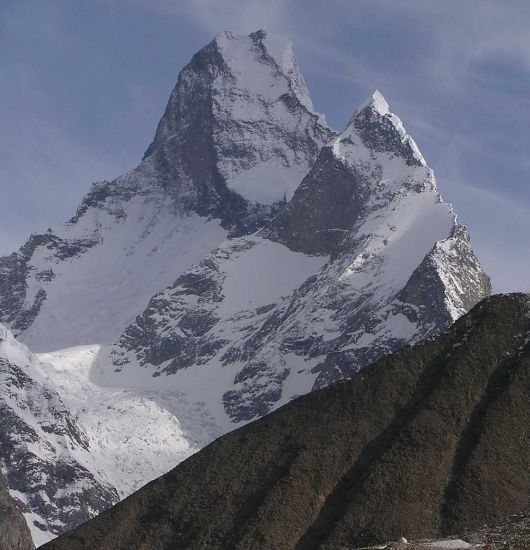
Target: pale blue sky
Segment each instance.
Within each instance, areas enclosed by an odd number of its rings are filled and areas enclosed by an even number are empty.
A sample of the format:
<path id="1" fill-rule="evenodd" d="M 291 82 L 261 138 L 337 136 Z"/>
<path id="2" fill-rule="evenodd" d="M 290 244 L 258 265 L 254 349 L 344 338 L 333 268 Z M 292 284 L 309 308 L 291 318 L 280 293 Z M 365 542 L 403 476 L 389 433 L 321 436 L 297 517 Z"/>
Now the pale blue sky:
<path id="1" fill-rule="evenodd" d="M 0 253 L 9 253 L 31 233 L 68 219 L 92 180 L 112 178 L 136 165 L 150 141 L 181 67 L 218 32 L 225 30 L 246 33 L 263 28 L 290 38 L 315 104 L 335 129 L 343 128 L 357 105 L 376 88 L 381 90 L 435 170 L 443 197 L 453 202 L 459 217 L 470 229 L 474 245 L 498 291 L 530 290 L 530 3 L 526 1 L 452 0 L 339 0 L 323 2 L 312 0 L 221 1 L 205 0 L 0 0 Z"/>

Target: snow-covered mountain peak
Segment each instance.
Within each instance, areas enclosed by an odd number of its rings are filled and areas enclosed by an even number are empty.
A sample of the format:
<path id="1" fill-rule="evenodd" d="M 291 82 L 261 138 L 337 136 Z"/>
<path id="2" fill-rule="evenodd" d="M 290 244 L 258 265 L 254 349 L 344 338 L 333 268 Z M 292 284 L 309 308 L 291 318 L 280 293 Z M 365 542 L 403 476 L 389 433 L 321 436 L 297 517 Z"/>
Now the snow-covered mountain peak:
<path id="1" fill-rule="evenodd" d="M 358 113 L 366 108 L 370 108 L 378 113 L 382 116 L 390 113 L 390 109 L 388 103 L 382 94 L 379 90 L 375 90 L 372 95 L 363 102 L 357 110 Z"/>
<path id="2" fill-rule="evenodd" d="M 94 185 L 68 224 L 59 226 L 46 233 L 32 236 L 18 252 L 0 259 L 0 321 L 5 323 L 35 351 L 50 351 L 76 345 L 108 343 L 118 336 L 144 307 L 152 296 L 220 244 L 227 234 L 231 236 L 251 233 L 265 225 L 282 208 L 284 196 L 289 198 L 315 161 L 322 146 L 334 135 L 308 107 L 306 88 L 287 41 L 260 31 L 245 37 L 225 33 L 200 50 L 182 70 L 159 125 L 153 142 L 139 166 L 115 180 Z M 112 303 L 111 313 L 100 307 L 101 303 Z"/>
<path id="3" fill-rule="evenodd" d="M 405 161 L 406 166 L 415 166 L 426 167 L 427 163 L 413 139 L 407 132 L 400 118 L 391 111 L 388 103 L 377 89 L 354 113 L 346 128 L 334 141 L 333 146 L 338 156 L 343 157 L 352 156 L 352 147 L 355 151 L 354 156 L 361 159 L 365 148 L 364 157 L 374 153 L 385 153 L 391 159 L 397 158 Z"/>
<path id="4" fill-rule="evenodd" d="M 344 131 L 323 147 L 315 164 L 297 189 L 286 209 L 272 221 L 265 233 L 271 238 L 282 242 L 292 249 L 311 254 L 335 255 L 343 240 L 347 250 L 352 247 L 352 234 L 354 240 L 367 235 L 378 235 L 376 249 L 384 248 L 401 234 L 394 226 L 406 224 L 405 219 L 424 216 L 433 204 L 442 219 L 438 235 L 448 238 L 457 223 L 450 205 L 443 203 L 439 195 L 433 170 L 427 165 L 413 140 L 406 132 L 399 118 L 390 111 L 388 104 L 380 92 L 376 91 L 356 111 Z M 405 199 L 409 204 L 403 219 L 395 220 L 396 204 Z M 370 247 L 361 253 L 374 255 L 374 249 Z M 432 247 L 436 239 L 428 241 Z M 387 225 L 395 228 L 389 231 Z M 362 225 L 372 219 L 367 226 Z"/>
<path id="5" fill-rule="evenodd" d="M 270 69 L 275 67 L 278 76 L 283 77 L 285 83 L 296 96 L 299 101 L 313 114 L 314 108 L 306 84 L 300 71 L 293 52 L 292 43 L 282 36 L 276 35 L 263 30 L 259 30 L 246 36 L 236 34 L 230 31 L 225 31 L 216 37 L 215 42 L 224 62 L 232 74 L 238 76 L 239 83 L 265 97 L 283 92 L 283 86 L 271 86 L 270 77 Z M 265 81 L 261 80 L 259 76 L 265 76 Z"/>
<path id="6" fill-rule="evenodd" d="M 166 181 L 165 185 L 180 201 L 185 200 L 189 208 L 199 213 L 220 217 L 228 225 L 240 224 L 248 211 L 245 201 L 267 205 L 289 198 L 318 155 L 319 148 L 333 136 L 322 116 L 315 112 L 306 85 L 297 65 L 290 43 L 283 38 L 259 30 L 245 37 L 225 31 L 197 53 L 181 72 L 153 141 L 144 157 L 153 157 L 158 171 Z"/>

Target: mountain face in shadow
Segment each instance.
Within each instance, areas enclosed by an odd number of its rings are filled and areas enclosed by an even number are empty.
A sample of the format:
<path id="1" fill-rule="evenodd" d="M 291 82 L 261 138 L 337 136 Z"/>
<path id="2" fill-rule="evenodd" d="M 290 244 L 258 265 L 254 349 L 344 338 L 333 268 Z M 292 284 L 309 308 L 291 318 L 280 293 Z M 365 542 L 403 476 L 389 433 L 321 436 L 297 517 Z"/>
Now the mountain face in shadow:
<path id="1" fill-rule="evenodd" d="M 12 498 L 4 487 L 5 481 L 0 474 L 0 550 L 31 550 L 34 548 L 31 536 L 30 531 L 16 501 Z"/>
<path id="2" fill-rule="evenodd" d="M 530 408 L 530 307 L 528 295 L 514 294 L 487 298 L 440 336 L 385 357 L 347 380 L 303 396 L 271 414 L 221 438 L 97 518 L 46 545 L 46 549 L 220 549 L 325 549 L 352 548 L 400 538 L 436 537 L 478 528 L 528 507 L 530 491 Z"/>

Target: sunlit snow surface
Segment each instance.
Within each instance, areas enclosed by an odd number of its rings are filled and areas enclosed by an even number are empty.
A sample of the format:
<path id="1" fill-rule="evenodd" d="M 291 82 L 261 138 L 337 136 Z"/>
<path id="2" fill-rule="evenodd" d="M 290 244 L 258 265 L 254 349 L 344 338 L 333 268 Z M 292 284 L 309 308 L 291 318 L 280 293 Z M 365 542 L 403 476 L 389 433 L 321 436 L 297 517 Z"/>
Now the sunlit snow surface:
<path id="1" fill-rule="evenodd" d="M 100 346 L 81 346 L 50 353 L 39 354 L 39 359 L 46 363 L 44 369 L 81 427 L 89 437 L 91 453 L 109 481 L 117 488 L 121 497 L 128 495 L 145 483 L 167 471 L 220 434 L 208 413 L 198 403 L 189 403 L 185 395 L 160 389 L 156 393 L 131 389 L 99 386 L 90 381 L 91 367 L 100 350 Z M 194 433 L 189 433 L 191 420 Z"/>
<path id="2" fill-rule="evenodd" d="M 98 461 L 87 444 L 86 435 L 77 425 L 74 415 L 61 395 L 51 372 L 51 366 L 44 364 L 22 344 L 16 340 L 10 332 L 0 325 L 0 402 L 3 418 L 1 437 L 5 445 L 2 466 L 5 481 L 12 496 L 27 505 L 23 510 L 36 545 L 42 543 L 54 536 L 50 530 L 59 529 L 64 526 L 61 517 L 69 516 L 67 506 L 79 507 L 84 498 L 84 491 L 99 491 L 102 487 L 109 495 L 115 490 L 106 475 L 105 466 Z M 18 481 L 22 476 L 26 492 L 20 492 L 8 482 L 13 477 Z M 61 485 L 57 486 L 61 468 L 67 473 Z M 47 506 L 48 517 L 41 517 L 38 510 L 42 509 Z M 99 512 L 86 503 L 91 515 Z M 92 396 L 84 395 L 83 399 L 88 402 Z"/>
<path id="3" fill-rule="evenodd" d="M 38 270 L 52 269 L 55 275 L 53 281 L 45 286 L 46 298 L 35 321 L 22 335 L 23 341 L 34 351 L 49 351 L 79 344 L 112 342 L 147 304 L 152 295 L 173 281 L 176 276 L 200 260 L 223 240 L 226 234 L 218 220 L 208 220 L 195 214 L 179 215 L 172 208 L 169 200 L 148 200 L 140 196 L 127 202 L 127 218 L 119 218 L 103 209 L 90 209 L 76 224 L 66 225 L 55 230 L 60 237 L 70 239 L 91 237 L 98 243 L 72 258 L 58 260 L 55 254 L 44 247 L 38 247 L 30 262 Z M 28 287 L 28 300 L 32 300 L 43 284 L 34 278 L 29 278 L 36 288 Z"/>
<path id="4" fill-rule="evenodd" d="M 326 127 L 324 117 L 315 111 L 304 80 L 300 72 L 290 43 L 281 37 L 265 33 L 259 42 L 249 36 L 242 36 L 227 32 L 219 35 L 216 42 L 231 77 L 226 77 L 222 71 L 214 79 L 215 93 L 214 113 L 217 121 L 214 137 L 216 147 L 223 152 L 219 164 L 219 171 L 224 176 L 229 187 L 251 201 L 268 204 L 285 198 L 290 199 L 297 186 L 310 168 L 310 155 L 299 136 L 314 136 L 316 122 Z M 295 96 L 301 107 L 294 108 L 285 98 Z M 247 155 L 225 154 L 232 149 L 237 151 L 245 150 Z M 293 145 L 295 140 L 300 142 L 298 147 Z"/>
<path id="5" fill-rule="evenodd" d="M 100 346 L 81 346 L 55 352 L 35 355 L 13 337 L 9 331 L 0 326 L 0 361 L 7 361 L 15 368 L 20 368 L 30 383 L 13 385 L 12 375 L 0 364 L 0 384 L 2 391 L 2 405 L 13 411 L 28 427 L 23 433 L 3 433 L 26 452 L 25 460 L 37 459 L 39 464 L 53 464 L 65 460 L 89 471 L 97 483 L 117 488 L 119 497 L 123 498 L 154 478 L 164 473 L 221 434 L 207 409 L 200 403 L 178 392 L 159 388 L 156 392 L 96 385 L 90 380 L 93 363 L 100 351 Z M 8 486 L 11 495 L 26 505 L 24 514 L 36 545 L 42 544 L 54 537 L 53 532 L 37 525 L 52 527 L 51 521 L 35 512 L 35 497 L 29 485 L 29 493 L 24 493 Z M 54 498 L 60 493 L 79 493 L 79 498 L 83 498 L 83 481 L 80 477 L 57 489 Z M 86 443 L 82 447 L 72 436 L 72 423 L 62 415 L 66 409 Z M 46 481 L 48 474 L 42 471 L 34 481 L 36 485 Z M 5 475 L 12 466 L 9 462 L 4 462 L 2 469 Z M 50 495 L 40 490 L 41 497 L 49 502 Z M 52 526 L 56 527 L 60 524 L 55 519 Z M 56 433 L 48 429 L 51 425 Z"/>

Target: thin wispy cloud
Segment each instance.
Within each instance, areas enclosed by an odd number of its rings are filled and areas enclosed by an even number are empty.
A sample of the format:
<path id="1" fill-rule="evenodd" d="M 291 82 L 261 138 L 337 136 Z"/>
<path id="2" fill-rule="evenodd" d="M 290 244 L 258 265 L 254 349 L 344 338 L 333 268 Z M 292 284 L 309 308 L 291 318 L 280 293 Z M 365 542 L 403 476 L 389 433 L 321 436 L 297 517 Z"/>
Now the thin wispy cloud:
<path id="1" fill-rule="evenodd" d="M 235 32 L 248 33 L 261 28 L 274 29 L 280 32 L 284 27 L 283 23 L 286 8 L 289 3 L 285 0 L 271 0 L 264 2 L 257 0 L 219 2 L 215 0 L 184 0 L 176 2 L 171 0 L 110 0 L 114 3 L 133 5 L 148 11 L 171 17 L 185 17 L 189 21 L 201 26 L 206 31 L 213 36 L 224 30 L 231 30 Z"/>

